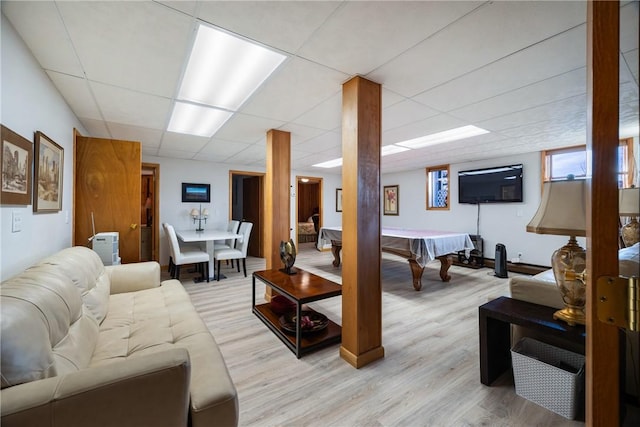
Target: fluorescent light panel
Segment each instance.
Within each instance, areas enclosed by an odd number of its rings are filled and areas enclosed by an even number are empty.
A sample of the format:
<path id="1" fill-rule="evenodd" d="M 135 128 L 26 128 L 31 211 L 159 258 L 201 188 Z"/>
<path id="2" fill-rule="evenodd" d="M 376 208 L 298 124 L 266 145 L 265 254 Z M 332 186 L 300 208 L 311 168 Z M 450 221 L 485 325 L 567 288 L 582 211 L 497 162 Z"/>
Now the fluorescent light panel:
<path id="1" fill-rule="evenodd" d="M 401 147 L 391 144 L 392 145 L 383 146 L 381 149 L 381 156 L 385 156 L 402 152 L 409 150 L 409 148 Z M 328 161 L 312 165 L 312 166 L 316 167 L 329 168 L 337 167 L 342 165 L 342 158 L 339 158 Z"/>
<path id="2" fill-rule="evenodd" d="M 434 145 L 468 138 L 484 134 L 489 133 L 487 130 L 470 125 L 461 127 L 433 134 L 405 141 L 396 143 L 396 145 L 415 149 L 431 145 Z"/>
<path id="3" fill-rule="evenodd" d="M 235 111 L 244 103 L 247 99 L 273 72 L 286 58 L 286 56 L 258 45 L 206 25 L 200 24 L 179 93 L 179 99 L 186 100 Z"/>
<path id="4" fill-rule="evenodd" d="M 188 134 L 206 137 L 210 137 L 215 134 L 220 127 L 230 118 L 233 113 L 228 111 L 176 101 L 170 121 L 167 130 L 172 132 Z"/>
<path id="5" fill-rule="evenodd" d="M 409 148 L 399 146 L 391 144 L 392 145 L 387 145 L 382 147 L 381 150 L 381 156 L 392 155 L 390 154 L 395 154 L 409 150 Z"/>

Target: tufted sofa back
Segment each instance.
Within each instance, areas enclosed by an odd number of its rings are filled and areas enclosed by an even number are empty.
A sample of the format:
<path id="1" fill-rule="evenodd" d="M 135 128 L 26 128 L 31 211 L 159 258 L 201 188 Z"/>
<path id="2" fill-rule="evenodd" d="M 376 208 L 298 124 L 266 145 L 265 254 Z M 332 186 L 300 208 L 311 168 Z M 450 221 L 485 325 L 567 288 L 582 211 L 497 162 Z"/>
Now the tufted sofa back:
<path id="1" fill-rule="evenodd" d="M 0 347 L 1 377 L 2 388 L 31 381 L 73 372 L 88 366 L 97 342 L 99 324 L 107 314 L 110 289 L 109 278 L 99 257 L 94 251 L 84 247 L 74 247 L 63 250 L 35 265 L 0 285 L 0 331 L 2 338 Z"/>

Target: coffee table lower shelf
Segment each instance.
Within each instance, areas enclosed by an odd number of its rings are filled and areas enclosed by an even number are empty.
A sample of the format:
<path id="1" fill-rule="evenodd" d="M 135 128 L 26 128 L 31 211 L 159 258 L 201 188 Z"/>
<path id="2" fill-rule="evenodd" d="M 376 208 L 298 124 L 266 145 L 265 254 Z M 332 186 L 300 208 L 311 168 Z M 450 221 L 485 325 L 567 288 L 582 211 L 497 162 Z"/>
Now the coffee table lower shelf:
<path id="1" fill-rule="evenodd" d="M 296 336 L 285 332 L 280 326 L 279 319 L 280 315 L 275 314 L 271 309 L 269 303 L 254 305 L 253 312 L 288 348 L 299 358 L 304 354 L 337 343 L 341 342 L 341 326 L 329 320 L 327 327 L 320 331 L 312 333 L 303 334 L 300 344 L 297 345 Z"/>

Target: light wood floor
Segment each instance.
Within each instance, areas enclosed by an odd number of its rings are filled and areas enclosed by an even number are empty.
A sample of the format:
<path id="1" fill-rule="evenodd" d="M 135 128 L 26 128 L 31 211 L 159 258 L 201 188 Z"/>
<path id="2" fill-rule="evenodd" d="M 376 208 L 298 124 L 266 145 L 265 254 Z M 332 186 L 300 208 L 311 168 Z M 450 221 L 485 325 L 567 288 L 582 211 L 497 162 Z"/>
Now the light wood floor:
<path id="1" fill-rule="evenodd" d="M 358 370 L 339 358 L 339 344 L 298 358 L 251 312 L 251 272 L 265 267 L 264 259 L 248 258 L 248 278 L 224 265 L 222 270 L 229 277 L 218 282 L 194 284 L 188 275 L 183 275 L 182 282 L 219 345 L 239 394 L 240 426 L 577 426 L 585 423 L 568 420 L 516 395 L 510 375 L 504 375 L 496 386 L 488 387 L 480 384 L 478 354 L 478 306 L 501 295 L 507 295 L 508 280 L 495 277 L 490 269 L 476 270 L 453 266 L 451 283 L 442 283 L 438 276 L 439 262 L 430 263 L 424 273 L 422 292 L 413 291 L 408 263 L 399 257 L 383 253 L 382 275 L 383 333 L 384 358 Z M 340 283 L 340 269 L 332 268 L 330 252 L 317 252 L 311 244 L 302 244 L 295 265 Z M 309 305 L 341 324 L 341 299 L 337 297 Z M 261 301 L 265 286 L 257 286 L 257 295 Z"/>

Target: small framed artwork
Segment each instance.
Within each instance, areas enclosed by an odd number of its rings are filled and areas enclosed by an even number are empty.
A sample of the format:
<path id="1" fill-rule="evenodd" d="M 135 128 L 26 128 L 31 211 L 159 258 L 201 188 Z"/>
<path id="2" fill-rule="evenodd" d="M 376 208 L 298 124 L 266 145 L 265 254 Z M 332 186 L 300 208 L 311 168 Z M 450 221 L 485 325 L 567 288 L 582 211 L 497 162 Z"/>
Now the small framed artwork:
<path id="1" fill-rule="evenodd" d="M 210 203 L 211 199 L 210 192 L 210 184 L 200 183 L 182 183 L 182 202 Z"/>
<path id="2" fill-rule="evenodd" d="M 34 196 L 33 211 L 37 213 L 56 212 L 62 210 L 62 188 L 63 168 L 64 152 L 63 148 L 48 137 L 43 132 L 37 131 L 35 139 L 35 161 Z"/>
<path id="3" fill-rule="evenodd" d="M 338 188 L 337 190 L 336 188 L 336 212 L 342 212 L 342 188 Z"/>
<path id="4" fill-rule="evenodd" d="M 1 128 L 1 136 L 2 144 L 0 154 L 0 161 L 2 165 L 2 169 L 0 203 L 2 205 L 31 205 L 32 183 L 33 145 L 30 141 L 14 132 L 2 125 Z"/>
<path id="5" fill-rule="evenodd" d="M 384 215 L 399 215 L 399 185 L 392 185 L 390 186 L 384 186 L 383 193 L 383 211 Z"/>

